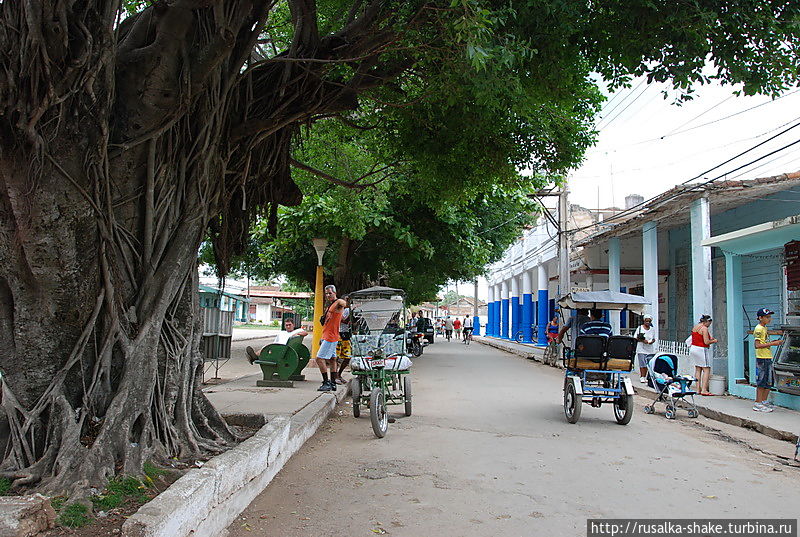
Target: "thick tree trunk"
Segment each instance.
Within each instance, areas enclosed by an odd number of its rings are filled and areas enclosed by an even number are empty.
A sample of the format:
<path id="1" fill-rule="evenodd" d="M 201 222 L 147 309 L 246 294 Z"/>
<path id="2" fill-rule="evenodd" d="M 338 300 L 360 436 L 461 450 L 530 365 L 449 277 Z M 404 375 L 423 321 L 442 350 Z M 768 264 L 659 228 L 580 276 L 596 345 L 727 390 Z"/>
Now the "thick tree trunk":
<path id="1" fill-rule="evenodd" d="M 0 476 L 13 477 L 15 486 L 34 484 L 52 491 L 79 491 L 102 485 L 111 474 L 139 472 L 146 458 L 189 457 L 222 451 L 237 440 L 199 389 L 202 370 L 197 292 L 197 251 L 209 228 L 221 266 L 245 245 L 252 213 L 266 213 L 274 222 L 277 204 L 298 204 L 302 196 L 289 175 L 290 147 L 300 125 L 319 116 L 355 107 L 358 90 L 376 85 L 375 62 L 363 61 L 350 80 L 323 80 L 330 59 L 368 56 L 390 40 L 390 34 L 372 34 L 380 12 L 373 4 L 335 35 L 319 38 L 312 1 L 290 0 L 296 40 L 281 57 L 244 67 L 274 3 L 264 0 L 233 0 L 221 3 L 188 0 L 157 2 L 117 25 L 119 4 L 102 0 L 87 0 L 80 4 L 55 0 L 51 2 L 0 2 L 0 50 L 19 51 L 19 55 L 0 55 L 0 236 Z M 302 58 L 323 58 L 322 63 L 306 62 Z"/>
<path id="2" fill-rule="evenodd" d="M 201 217 L 176 225 L 186 235 L 171 245 L 142 281 L 149 284 L 137 286 L 137 278 L 127 279 L 123 252 L 135 251 L 115 244 L 110 235 L 130 232 L 120 225 L 110 232 L 98 219 L 91 201 L 65 177 L 85 177 L 79 165 L 86 153 L 98 150 L 82 143 L 50 147 L 59 164 L 44 163 L 34 176 L 31 163 L 5 157 L 0 163 L 0 315 L 3 381 L 1 425 L 4 460 L 0 471 L 15 478 L 16 484 L 35 483 L 43 479 L 45 488 L 59 491 L 101 483 L 113 473 L 139 473 L 145 459 L 198 455 L 208 450 L 219 451 L 235 439 L 200 391 L 202 364 L 200 356 L 195 255 L 207 221 Z"/>

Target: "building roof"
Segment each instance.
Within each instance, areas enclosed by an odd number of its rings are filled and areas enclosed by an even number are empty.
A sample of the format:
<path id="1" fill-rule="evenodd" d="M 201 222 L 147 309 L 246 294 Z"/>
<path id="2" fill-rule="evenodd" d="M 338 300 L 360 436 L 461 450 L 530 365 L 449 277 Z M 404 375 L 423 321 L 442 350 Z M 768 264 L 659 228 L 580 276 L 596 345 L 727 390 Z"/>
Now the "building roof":
<path id="1" fill-rule="evenodd" d="M 753 197 L 761 198 L 800 184 L 800 171 L 769 177 L 736 181 L 719 181 L 698 185 L 678 185 L 654 198 L 636 211 L 628 214 L 628 218 L 615 224 L 609 223 L 607 229 L 591 235 L 573 245 L 578 247 L 591 245 L 599 240 L 622 236 L 639 231 L 645 222 L 659 222 L 660 229 L 669 229 L 685 225 L 690 221 L 690 212 L 686 209 L 695 200 L 705 196 L 709 197 L 711 214 L 717 214 L 751 202 Z"/>
<path id="2" fill-rule="evenodd" d="M 272 286 L 251 286 L 249 289 L 249 295 L 252 297 L 282 298 L 303 299 L 311 298 L 313 295 L 309 292 L 297 292 L 281 291 L 278 287 Z"/>
<path id="3" fill-rule="evenodd" d="M 442 307 L 448 308 L 446 307 L 458 306 L 461 301 L 467 301 L 468 305 L 473 306 L 475 302 L 474 297 L 462 296 L 457 299 L 453 301 L 446 303 Z M 487 303 L 485 301 L 478 299 L 478 306 L 483 306 Z"/>
<path id="4" fill-rule="evenodd" d="M 218 295 L 222 295 L 230 297 L 240 301 L 248 302 L 249 300 L 244 296 L 238 294 L 220 290 L 214 287 L 202 284 L 199 284 L 199 291 L 202 293 L 210 293 Z"/>

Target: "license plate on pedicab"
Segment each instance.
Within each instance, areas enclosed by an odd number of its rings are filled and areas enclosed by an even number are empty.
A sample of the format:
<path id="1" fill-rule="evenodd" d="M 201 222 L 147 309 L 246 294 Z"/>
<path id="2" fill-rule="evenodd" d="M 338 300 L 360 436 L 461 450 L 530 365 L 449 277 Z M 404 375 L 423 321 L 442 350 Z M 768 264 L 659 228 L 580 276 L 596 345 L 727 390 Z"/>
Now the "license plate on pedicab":
<path id="1" fill-rule="evenodd" d="M 371 359 L 370 362 L 371 367 L 375 368 L 376 367 L 385 367 L 385 359 Z"/>

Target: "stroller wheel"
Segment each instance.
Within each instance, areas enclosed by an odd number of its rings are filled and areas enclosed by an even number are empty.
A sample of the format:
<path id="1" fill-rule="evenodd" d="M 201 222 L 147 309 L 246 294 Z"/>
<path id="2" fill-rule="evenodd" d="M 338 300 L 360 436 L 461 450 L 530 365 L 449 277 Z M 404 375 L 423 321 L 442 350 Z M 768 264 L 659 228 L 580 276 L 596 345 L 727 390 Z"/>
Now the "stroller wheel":
<path id="1" fill-rule="evenodd" d="M 676 411 L 674 406 L 672 405 L 667 405 L 665 413 L 665 417 L 668 419 L 675 419 L 676 415 Z"/>
<path id="2" fill-rule="evenodd" d="M 698 416 L 698 411 L 695 409 L 689 409 L 687 413 L 689 418 L 697 418 Z"/>
<path id="3" fill-rule="evenodd" d="M 655 411 L 654 407 L 650 405 L 645 405 L 643 409 L 646 414 L 653 414 Z"/>

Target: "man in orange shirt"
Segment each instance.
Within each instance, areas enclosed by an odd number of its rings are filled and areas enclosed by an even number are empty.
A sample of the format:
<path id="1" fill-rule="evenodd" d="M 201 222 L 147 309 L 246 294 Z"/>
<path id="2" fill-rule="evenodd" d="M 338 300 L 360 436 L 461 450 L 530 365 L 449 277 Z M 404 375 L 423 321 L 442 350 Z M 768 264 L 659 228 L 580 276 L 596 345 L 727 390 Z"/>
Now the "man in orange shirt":
<path id="1" fill-rule="evenodd" d="M 319 348 L 317 352 L 316 361 L 322 375 L 323 381 L 318 391 L 336 391 L 336 354 L 337 344 L 340 338 L 339 333 L 343 312 L 346 305 L 345 300 L 337 298 L 335 285 L 329 285 L 324 288 L 325 299 L 330 303 L 322 320 L 323 330 Z M 330 380 L 328 375 L 330 369 Z"/>

